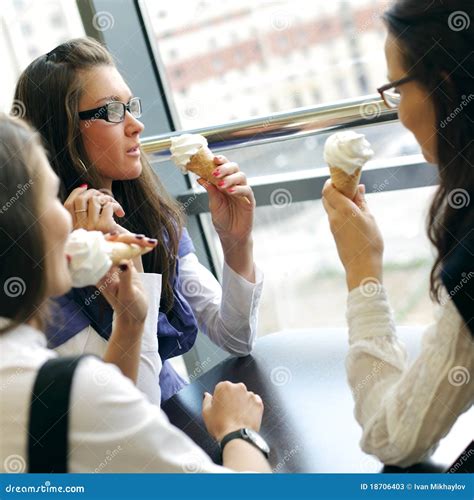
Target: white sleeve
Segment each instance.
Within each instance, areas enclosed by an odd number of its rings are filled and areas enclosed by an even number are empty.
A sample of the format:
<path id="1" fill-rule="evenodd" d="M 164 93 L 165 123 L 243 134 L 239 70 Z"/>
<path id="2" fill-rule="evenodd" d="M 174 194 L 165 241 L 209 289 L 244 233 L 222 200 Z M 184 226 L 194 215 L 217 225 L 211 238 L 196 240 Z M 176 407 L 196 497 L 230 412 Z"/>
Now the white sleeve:
<path id="1" fill-rule="evenodd" d="M 162 362 L 158 350 L 157 326 L 161 293 L 161 275 L 152 273 L 139 273 L 149 301 L 148 310 L 143 334 L 137 383 L 137 388 L 145 394 L 152 403 L 160 406 L 161 400 L 161 392 L 159 384 L 159 376 L 162 366 Z M 97 333 L 92 326 L 89 326 L 55 349 L 61 356 L 66 356 L 87 353 L 103 357 L 107 348 L 107 341 Z"/>
<path id="2" fill-rule="evenodd" d="M 71 472 L 130 473 L 168 473 L 199 472 L 203 473 L 232 472 L 213 463 L 207 454 L 188 437 L 178 429 L 171 425 L 163 411 L 157 406 L 150 403 L 128 378 L 124 377 L 114 365 L 104 363 L 95 358 L 87 358 L 80 363 L 73 380 L 71 400 L 69 440 L 70 445 L 69 466 Z"/>
<path id="3" fill-rule="evenodd" d="M 255 269 L 256 283 L 251 283 L 236 273 L 224 262 L 222 287 L 209 270 L 199 263 L 197 256 L 193 253 L 189 253 L 180 259 L 179 267 L 180 273 L 181 291 L 189 303 L 195 315 L 201 330 L 217 345 L 226 351 L 237 356 L 247 356 L 253 348 L 257 331 L 258 309 L 263 286 L 263 273 L 257 268 Z"/>
<path id="4" fill-rule="evenodd" d="M 377 292 L 368 296 L 358 288 L 351 291 L 348 298 L 349 350 L 346 362 L 346 368 L 355 403 L 355 417 L 363 429 L 361 446 L 364 451 L 378 457 L 382 462 L 406 467 L 425 459 L 433 452 L 439 442 L 449 431 L 460 414 L 467 410 L 474 402 L 474 384 L 470 377 L 474 370 L 474 350 L 472 346 L 472 337 L 452 301 L 443 306 L 439 320 L 425 332 L 420 353 L 411 366 L 408 365 L 405 349 L 397 339 L 393 319 L 384 288 L 382 286 Z"/>

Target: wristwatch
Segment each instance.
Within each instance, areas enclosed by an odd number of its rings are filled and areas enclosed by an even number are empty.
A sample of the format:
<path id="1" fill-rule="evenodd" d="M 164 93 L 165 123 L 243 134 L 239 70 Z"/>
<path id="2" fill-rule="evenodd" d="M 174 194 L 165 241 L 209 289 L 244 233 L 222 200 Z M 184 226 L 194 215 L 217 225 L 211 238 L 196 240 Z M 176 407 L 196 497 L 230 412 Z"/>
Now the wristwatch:
<path id="1" fill-rule="evenodd" d="M 265 440 L 255 431 L 246 427 L 228 434 L 221 440 L 220 445 L 221 453 L 222 453 L 226 444 L 235 439 L 242 439 L 247 442 L 251 444 L 261 451 L 265 457 L 268 459 L 270 451 L 269 447 Z"/>

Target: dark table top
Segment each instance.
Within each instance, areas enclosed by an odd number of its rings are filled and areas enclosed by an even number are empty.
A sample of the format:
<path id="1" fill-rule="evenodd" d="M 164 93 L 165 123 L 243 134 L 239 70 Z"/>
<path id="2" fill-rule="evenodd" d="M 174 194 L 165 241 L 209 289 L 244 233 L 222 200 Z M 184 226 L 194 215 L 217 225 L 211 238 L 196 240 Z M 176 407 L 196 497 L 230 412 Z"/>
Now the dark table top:
<path id="1" fill-rule="evenodd" d="M 346 378 L 344 364 L 347 348 L 347 334 L 345 329 L 330 328 L 326 329 L 289 331 L 269 335 L 258 340 L 252 355 L 242 358 L 229 358 L 200 377 L 163 405 L 163 409 L 172 423 L 181 429 L 209 454 L 215 462 L 219 464 L 219 448 L 206 431 L 201 415 L 203 391 L 212 393 L 216 384 L 221 381 L 244 382 L 248 389 L 262 396 L 265 406 L 261 433 L 271 447 L 270 463 L 274 472 L 341 472 L 364 473 L 401 471 L 393 468 L 385 468 L 377 459 L 362 452 L 359 446 L 361 430 L 353 416 L 353 400 Z M 441 472 L 453 463 L 467 445 L 471 434 L 468 424 L 474 414 L 472 407 L 470 412 L 461 416 L 430 462 L 416 466 L 408 472 Z M 421 340 L 418 330 L 403 328 L 399 332 L 411 342 L 413 338 Z"/>

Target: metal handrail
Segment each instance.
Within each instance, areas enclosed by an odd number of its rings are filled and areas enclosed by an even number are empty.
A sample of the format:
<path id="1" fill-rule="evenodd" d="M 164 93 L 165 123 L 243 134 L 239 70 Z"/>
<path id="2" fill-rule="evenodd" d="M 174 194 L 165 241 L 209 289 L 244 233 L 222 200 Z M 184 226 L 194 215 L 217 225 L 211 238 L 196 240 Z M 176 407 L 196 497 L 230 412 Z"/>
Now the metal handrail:
<path id="1" fill-rule="evenodd" d="M 203 134 L 207 139 L 210 147 L 214 152 L 257 145 L 327 132 L 350 127 L 356 127 L 398 120 L 396 110 L 387 108 L 378 95 L 370 95 L 353 99 L 340 101 L 327 105 L 295 109 L 290 111 L 252 119 L 237 121 L 215 126 L 189 130 L 185 132 Z M 142 148 L 144 152 L 152 156 L 152 161 L 164 161 L 170 158 L 171 137 L 178 136 L 184 132 L 180 131 L 150 137 L 142 140 Z"/>

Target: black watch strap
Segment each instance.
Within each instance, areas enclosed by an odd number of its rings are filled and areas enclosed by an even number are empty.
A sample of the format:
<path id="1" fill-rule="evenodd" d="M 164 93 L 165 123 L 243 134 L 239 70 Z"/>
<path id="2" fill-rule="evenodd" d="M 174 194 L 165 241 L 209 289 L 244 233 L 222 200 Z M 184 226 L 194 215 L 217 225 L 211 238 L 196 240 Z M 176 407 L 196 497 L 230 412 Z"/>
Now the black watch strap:
<path id="1" fill-rule="evenodd" d="M 263 448 L 248 435 L 247 431 L 248 430 L 244 428 L 230 433 L 224 436 L 220 443 L 221 455 L 223 451 L 226 444 L 235 439 L 241 439 L 247 442 L 257 448 L 268 460 L 269 456 L 269 449 L 267 444 L 263 440 L 260 435 L 259 438 L 265 443 L 265 448 Z M 252 431 L 253 434 L 258 434 L 254 431 Z"/>

